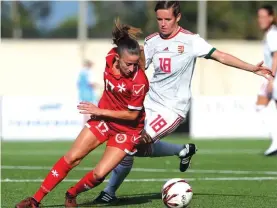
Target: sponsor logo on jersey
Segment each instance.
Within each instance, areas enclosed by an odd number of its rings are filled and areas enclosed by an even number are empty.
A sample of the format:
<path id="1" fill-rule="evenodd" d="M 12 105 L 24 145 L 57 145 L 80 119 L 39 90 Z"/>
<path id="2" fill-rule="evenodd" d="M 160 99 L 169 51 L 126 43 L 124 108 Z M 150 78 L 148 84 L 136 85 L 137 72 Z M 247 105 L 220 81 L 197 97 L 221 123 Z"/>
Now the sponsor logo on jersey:
<path id="1" fill-rule="evenodd" d="M 116 134 L 115 139 L 117 143 L 124 143 L 127 139 L 127 135 L 125 134 Z"/>
<path id="2" fill-rule="evenodd" d="M 140 96 L 144 94 L 144 92 L 145 84 L 136 84 L 134 85 L 133 86 L 133 96 Z"/>
<path id="3" fill-rule="evenodd" d="M 132 142 L 136 144 L 139 144 L 139 139 L 142 137 L 139 135 L 137 136 L 133 136 L 131 139 Z"/>
<path id="4" fill-rule="evenodd" d="M 183 45 L 179 45 L 178 47 L 178 51 L 179 53 L 183 53 L 184 51 L 184 46 Z"/>
<path id="5" fill-rule="evenodd" d="M 163 51 L 169 51 L 168 47 L 167 46 L 164 50 L 163 48 Z"/>

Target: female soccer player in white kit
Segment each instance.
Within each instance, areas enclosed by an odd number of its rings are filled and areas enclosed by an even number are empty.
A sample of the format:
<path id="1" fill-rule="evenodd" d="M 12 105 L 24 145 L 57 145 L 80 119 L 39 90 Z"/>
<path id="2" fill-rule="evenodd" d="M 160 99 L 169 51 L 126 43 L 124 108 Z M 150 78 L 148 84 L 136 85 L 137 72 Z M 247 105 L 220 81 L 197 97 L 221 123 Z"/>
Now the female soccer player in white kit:
<path id="1" fill-rule="evenodd" d="M 154 74 L 150 84 L 150 88 L 144 103 L 146 114 L 145 125 L 144 129 L 147 134 L 151 141 L 156 143 L 147 145 L 149 148 L 142 149 L 138 148 L 138 154 L 151 157 L 166 156 L 170 156 L 170 152 L 173 151 L 175 147 L 178 151 L 178 145 L 172 146 L 173 144 L 157 141 L 173 131 L 186 117 L 190 107 L 191 97 L 190 85 L 197 57 L 204 57 L 208 59 L 213 59 L 223 64 L 254 73 L 258 75 L 266 77 L 271 73 L 268 68 L 262 66 L 262 62 L 255 66 L 247 63 L 229 54 L 217 50 L 198 35 L 181 28 L 178 24 L 181 18 L 180 5 L 178 1 L 158 1 L 155 8 L 156 15 L 159 28 L 159 33 L 155 33 L 149 36 L 145 40 L 144 49 L 146 64 L 146 70 L 151 62 L 154 67 Z M 132 168 L 132 158 L 128 157 L 128 159 L 124 159 L 113 171 L 107 187 L 100 194 L 95 200 L 99 203 L 111 203 L 116 200 L 115 193 Z M 187 144 L 183 150 L 184 155 L 180 162 L 186 164 L 185 169 L 187 168 L 189 163 L 191 150 L 192 144 Z M 181 157 L 182 152 L 181 150 L 179 157 Z"/>
<path id="2" fill-rule="evenodd" d="M 263 48 L 265 65 L 271 69 L 274 76 L 276 75 L 277 65 L 277 22 L 274 11 L 273 7 L 270 5 L 266 5 L 259 8 L 258 13 L 258 23 L 260 28 L 264 33 Z M 267 156 L 273 155 L 277 153 L 277 127 L 276 120 L 274 123 L 274 115 L 272 119 L 267 114 L 266 108 L 271 100 L 272 98 L 272 93 L 267 90 L 269 81 L 265 79 L 262 84 L 259 92 L 256 105 L 257 112 L 260 114 L 261 118 L 269 131 L 270 131 L 270 135 L 272 140 L 270 147 L 263 153 Z"/>

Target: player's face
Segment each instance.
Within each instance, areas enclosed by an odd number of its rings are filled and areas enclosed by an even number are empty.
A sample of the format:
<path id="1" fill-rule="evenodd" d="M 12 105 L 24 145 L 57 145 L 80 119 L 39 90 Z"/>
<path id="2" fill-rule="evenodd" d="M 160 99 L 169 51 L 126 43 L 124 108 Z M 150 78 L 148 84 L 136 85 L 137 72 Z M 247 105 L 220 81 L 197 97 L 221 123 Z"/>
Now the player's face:
<path id="1" fill-rule="evenodd" d="M 130 77 L 133 73 L 134 72 L 138 69 L 139 62 L 139 58 L 141 58 L 137 55 L 133 55 L 127 52 L 128 51 L 123 51 L 122 55 L 120 56 L 118 61 L 121 74 L 126 77 Z"/>
<path id="2" fill-rule="evenodd" d="M 267 10 L 263 9 L 259 9 L 258 12 L 258 22 L 260 29 L 265 30 L 267 30 L 270 26 L 273 20 L 273 17 L 268 14 Z"/>
<path id="3" fill-rule="evenodd" d="M 178 23 L 181 17 L 181 13 L 180 15 L 179 13 L 177 17 L 174 16 L 173 9 L 171 8 L 169 9 L 161 9 L 157 10 L 156 15 L 157 20 L 159 28 L 160 33 L 165 37 L 169 37 L 173 32 L 175 32 L 178 27 Z"/>

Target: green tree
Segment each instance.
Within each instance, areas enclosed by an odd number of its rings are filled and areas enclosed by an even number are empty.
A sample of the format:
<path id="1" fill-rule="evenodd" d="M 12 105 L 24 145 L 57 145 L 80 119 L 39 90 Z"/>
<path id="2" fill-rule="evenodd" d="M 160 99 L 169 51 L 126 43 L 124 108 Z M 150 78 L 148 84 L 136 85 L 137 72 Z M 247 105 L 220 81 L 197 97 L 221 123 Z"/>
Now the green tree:
<path id="1" fill-rule="evenodd" d="M 147 18 L 145 11 L 145 6 L 146 2 L 140 1 L 125 2 L 119 1 L 111 2 L 113 1 L 99 1 L 91 3 L 94 4 L 96 20 L 96 25 L 89 29 L 89 37 L 93 37 L 110 38 L 111 36 L 111 31 L 113 27 L 115 18 L 119 17 L 122 22 L 137 27 L 144 29 Z"/>
<path id="2" fill-rule="evenodd" d="M 67 19 L 63 22 L 59 24 L 56 28 L 50 31 L 47 36 L 50 38 L 77 38 L 78 19 L 78 17 L 76 16 L 74 16 Z"/>
<path id="3" fill-rule="evenodd" d="M 35 23 L 35 20 L 43 20 L 47 18 L 51 13 L 51 2 L 47 1 L 32 1 L 34 2 L 18 1 L 10 2 L 1 1 L 1 33 L 2 37 L 12 37 L 12 33 L 14 26 L 18 25 L 22 32 L 22 38 L 35 38 L 40 37 L 40 33 Z M 11 12 L 13 2 L 15 6 L 17 13 L 17 18 L 12 17 L 12 12 Z"/>

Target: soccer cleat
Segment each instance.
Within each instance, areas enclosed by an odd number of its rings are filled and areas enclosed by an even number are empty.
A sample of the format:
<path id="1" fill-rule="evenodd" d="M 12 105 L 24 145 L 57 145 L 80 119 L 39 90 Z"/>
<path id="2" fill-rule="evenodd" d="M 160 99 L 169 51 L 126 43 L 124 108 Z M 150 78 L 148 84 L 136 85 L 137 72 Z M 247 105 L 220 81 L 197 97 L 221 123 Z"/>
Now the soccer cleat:
<path id="1" fill-rule="evenodd" d="M 265 152 L 264 155 L 266 156 L 270 156 L 277 155 L 277 142 L 274 143 L 273 141 L 271 145 Z"/>
<path id="2" fill-rule="evenodd" d="M 180 151 L 179 156 L 180 160 L 180 164 L 179 168 L 181 172 L 184 172 L 189 168 L 191 159 L 194 154 L 196 153 L 197 149 L 196 145 L 194 144 L 186 144 L 184 147 L 184 149 Z"/>
<path id="3" fill-rule="evenodd" d="M 68 208 L 74 207 L 78 207 L 76 199 L 77 198 L 73 196 L 68 192 L 66 192 L 65 197 L 65 207 Z"/>
<path id="4" fill-rule="evenodd" d="M 40 203 L 37 202 L 34 198 L 30 197 L 27 198 L 18 203 L 15 207 L 16 208 L 38 208 L 40 207 Z"/>
<path id="5" fill-rule="evenodd" d="M 97 198 L 92 202 L 102 204 L 108 204 L 113 203 L 119 200 L 117 198 L 116 196 L 112 196 L 104 191 L 101 191 L 101 192 Z"/>

